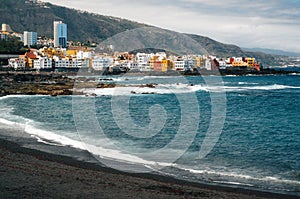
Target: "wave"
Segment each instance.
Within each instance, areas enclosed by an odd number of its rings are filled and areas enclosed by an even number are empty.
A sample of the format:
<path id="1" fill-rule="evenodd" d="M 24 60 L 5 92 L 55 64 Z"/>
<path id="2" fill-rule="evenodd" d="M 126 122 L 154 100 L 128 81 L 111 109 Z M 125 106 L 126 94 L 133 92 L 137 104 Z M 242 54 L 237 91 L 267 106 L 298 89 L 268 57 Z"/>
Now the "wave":
<path id="1" fill-rule="evenodd" d="M 48 130 L 44 130 L 36 127 L 32 121 L 28 122 L 25 124 L 14 122 L 4 119 L 0 118 L 0 122 L 11 126 L 24 125 L 24 131 L 30 135 L 34 138 L 39 142 L 47 145 L 58 146 L 69 146 L 78 149 L 90 152 L 94 156 L 109 160 L 144 166 L 150 170 L 162 173 L 162 174 L 179 176 L 171 172 L 166 173 L 161 171 L 162 168 L 167 167 L 173 168 L 189 172 L 190 173 L 203 176 L 208 176 L 211 178 L 215 178 L 212 176 L 222 177 L 230 181 L 218 180 L 216 179 L 211 182 L 226 184 L 246 186 L 255 186 L 252 184 L 246 182 L 257 181 L 269 183 L 270 182 L 295 186 L 300 186 L 300 181 L 284 179 L 277 177 L 271 176 L 267 176 L 257 177 L 245 174 L 234 172 L 230 172 L 205 169 L 195 169 L 187 168 L 183 165 L 172 163 L 157 162 L 143 159 L 133 154 L 125 153 L 121 150 L 106 148 L 104 143 L 100 141 L 96 144 L 90 144 L 81 140 L 80 137 L 75 134 L 77 139 L 66 136 L 69 133 L 63 132 L 53 132 Z M 229 179 L 237 179 L 235 180 L 231 180 Z M 117 169 L 122 169 L 121 167 Z"/>
<path id="2" fill-rule="evenodd" d="M 11 121 L 6 119 L 0 118 L 0 123 L 5 125 L 12 126 L 16 127 L 17 126 L 19 127 L 24 126 L 18 122 Z"/>
<path id="3" fill-rule="evenodd" d="M 144 77 L 139 77 L 138 80 L 153 79 L 167 79 L 174 78 L 174 76 L 142 76 Z M 181 77 L 183 76 L 179 76 L 177 77 Z M 176 79 L 176 76 L 175 77 Z"/>
<path id="4" fill-rule="evenodd" d="M 237 182 L 225 181 L 213 181 L 213 182 L 223 184 L 234 185 L 247 186 L 252 187 L 255 185 L 251 184 Z"/>
<path id="5" fill-rule="evenodd" d="M 93 137 L 80 137 L 77 133 L 77 131 L 73 132 L 61 131 L 54 131 L 42 128 L 46 126 L 44 124 L 24 117 L 12 114 L 11 111 L 0 111 L 0 125 L 3 124 L 6 129 L 6 127 L 13 128 L 20 128 L 26 133 L 35 139 L 39 142 L 47 145 L 58 146 L 68 146 L 82 150 L 87 151 L 96 156 L 106 159 L 133 164 L 148 165 L 155 170 L 156 168 L 161 167 L 169 166 L 169 164 L 161 162 L 160 163 L 146 160 L 135 155 L 119 150 L 114 146 L 112 146 L 105 142 L 105 140 L 97 140 L 96 144 Z M 12 110 L 12 108 L 8 107 L 7 110 Z M 84 138 L 84 141 L 80 139 L 80 138 Z"/>
<path id="6" fill-rule="evenodd" d="M 15 122 L 0 118 L 0 122 L 11 126 L 22 125 L 24 126 L 24 131 L 41 143 L 54 146 L 68 146 L 89 152 L 95 156 L 103 159 L 99 161 L 103 164 L 102 160 L 109 160 L 131 164 L 144 166 L 147 170 L 161 173 L 167 175 L 172 175 L 176 177 L 180 177 L 180 171 L 178 174 L 178 170 L 186 171 L 192 174 L 204 176 L 208 176 L 209 179 L 214 179 L 210 182 L 240 186 L 247 186 L 251 187 L 256 186 L 256 182 L 283 184 L 295 187 L 300 186 L 300 182 L 293 180 L 283 179 L 279 177 L 269 176 L 264 176 L 258 177 L 238 172 L 220 171 L 207 168 L 202 170 L 200 169 L 194 169 L 188 168 L 183 165 L 172 163 L 157 162 L 146 160 L 137 156 L 137 155 L 127 153 L 116 149 L 112 149 L 100 140 L 93 144 L 88 144 L 88 140 L 93 138 L 84 138 L 85 142 L 74 132 L 73 137 L 67 136 L 69 132 L 55 132 L 48 130 L 40 129 L 34 121 L 24 118 L 22 119 L 23 123 Z M 166 167 L 178 169 L 175 171 L 172 170 L 167 173 L 161 170 L 161 169 Z M 120 168 L 115 168 L 122 170 L 122 166 L 116 166 Z"/>
<path id="7" fill-rule="evenodd" d="M 33 135 L 30 136 L 34 138 L 38 141 L 36 142 L 39 142 L 47 145 L 58 146 L 63 146 L 63 145 L 55 143 L 48 141 L 45 140 L 37 136 Z"/>
<path id="8" fill-rule="evenodd" d="M 95 94 L 99 96 L 107 95 L 111 96 L 141 94 L 179 94 L 190 93 L 199 91 L 210 92 L 234 92 L 238 91 L 261 90 L 275 90 L 296 89 L 300 89 L 300 87 L 276 84 L 272 85 L 254 86 L 225 86 L 221 85 L 213 86 L 196 85 L 180 84 L 160 84 L 153 87 L 142 87 L 135 85 L 129 85 L 125 87 L 106 88 L 94 89 L 84 89 L 78 90 L 83 92 L 88 95 Z M 240 85 L 246 84 L 250 85 L 246 82 L 240 82 Z M 258 85 L 255 83 L 249 83 L 253 85 Z"/>
<path id="9" fill-rule="evenodd" d="M 1 106 L 0 111 L 1 109 L 0 119 L 0 123 L 6 125 L 15 127 L 16 126 L 21 127 L 25 125 L 27 123 L 32 122 L 32 120 L 19 116 L 15 115 L 12 115 L 11 112 L 14 108 L 10 107 L 7 107 L 4 112 L 3 110 L 4 110 Z"/>
<path id="10" fill-rule="evenodd" d="M 150 167 L 154 170 L 161 167 L 170 166 L 170 164 L 161 162 L 162 163 L 146 160 L 141 158 L 135 155 L 125 153 L 119 150 L 101 147 L 106 143 L 97 144 L 97 146 L 94 144 L 89 144 L 86 142 L 81 141 L 79 136 L 77 136 L 78 140 L 62 135 L 57 134 L 57 133 L 37 128 L 31 125 L 25 125 L 25 132 L 33 137 L 37 139 L 37 141 L 45 144 L 59 146 L 68 146 L 82 150 L 87 151 L 96 156 L 101 158 L 111 160 L 132 164 L 136 164 L 145 166 L 147 164 L 149 169 Z"/>
<path id="11" fill-rule="evenodd" d="M 29 135 L 37 140 L 37 142 L 43 143 L 48 145 L 57 146 L 68 146 L 82 150 L 88 151 L 93 154 L 100 157 L 115 160 L 126 162 L 141 164 L 154 165 L 158 163 L 145 160 L 133 155 L 125 154 L 120 151 L 112 149 L 105 148 L 98 146 L 93 145 L 82 142 L 76 132 L 75 134 L 78 140 L 65 136 L 69 133 L 65 132 L 53 132 L 48 130 L 44 130 L 36 127 L 34 121 L 24 118 L 23 117 L 23 122 L 12 121 L 7 119 L 0 118 L 0 123 L 7 125 L 5 126 L 18 127 L 22 127 L 25 133 L 29 134 Z M 17 117 L 13 119 L 15 120 L 20 116 L 10 116 L 12 117 Z"/>
<path id="12" fill-rule="evenodd" d="M 201 170 L 186 168 L 182 166 L 176 165 L 177 168 L 180 169 L 187 171 L 194 174 L 211 175 L 223 177 L 227 178 L 240 179 L 244 179 L 248 181 L 258 181 L 272 183 L 288 184 L 289 185 L 300 186 L 300 181 L 284 179 L 278 178 L 280 177 L 268 176 L 257 177 L 253 176 L 244 174 L 233 172 L 218 171 L 214 170 L 209 170 L 207 169 Z M 249 184 L 249 185 L 253 186 L 250 184 Z"/>
<path id="13" fill-rule="evenodd" d="M 238 85 L 258 85 L 260 83 L 247 82 L 238 82 Z"/>
<path id="14" fill-rule="evenodd" d="M 10 98 L 20 98 L 25 97 L 34 96 L 36 95 L 27 95 L 29 96 L 25 95 L 8 95 L 0 97 L 0 100 L 2 100 Z"/>
<path id="15" fill-rule="evenodd" d="M 300 76 L 300 73 L 291 73 L 288 75 L 295 76 Z"/>

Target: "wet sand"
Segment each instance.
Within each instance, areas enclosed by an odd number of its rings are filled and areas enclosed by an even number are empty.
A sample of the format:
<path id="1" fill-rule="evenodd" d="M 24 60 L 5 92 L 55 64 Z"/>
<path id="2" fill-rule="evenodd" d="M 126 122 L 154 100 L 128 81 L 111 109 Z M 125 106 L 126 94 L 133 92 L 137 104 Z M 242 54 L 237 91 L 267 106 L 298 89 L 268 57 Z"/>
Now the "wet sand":
<path id="1" fill-rule="evenodd" d="M 80 161 L 74 158 L 64 155 L 67 150 L 77 150 L 75 149 L 66 149 L 70 147 L 62 147 L 61 155 L 57 155 L 50 153 L 44 151 L 28 148 L 35 140 L 29 136 L 21 132 L 15 132 L 16 130 L 8 128 L 0 128 L 0 173 L 0 198 L 165 198 L 190 198 L 231 199 L 288 198 L 297 198 L 299 197 L 242 189 L 208 185 L 188 182 L 174 179 L 169 177 L 147 174 L 133 174 L 121 172 L 92 162 L 92 155 L 91 162 Z M 10 138 L 10 134 L 15 136 Z M 20 137 L 16 137 L 19 133 Z"/>

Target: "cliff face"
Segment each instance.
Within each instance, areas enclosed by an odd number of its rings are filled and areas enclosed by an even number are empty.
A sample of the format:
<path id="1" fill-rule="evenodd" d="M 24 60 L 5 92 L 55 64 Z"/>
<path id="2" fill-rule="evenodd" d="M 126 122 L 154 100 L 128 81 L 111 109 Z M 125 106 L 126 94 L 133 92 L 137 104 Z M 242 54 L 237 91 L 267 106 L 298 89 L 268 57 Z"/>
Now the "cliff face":
<path id="1" fill-rule="evenodd" d="M 101 42 L 119 33 L 129 30 L 145 27 L 151 27 L 147 25 L 123 19 L 95 14 L 80 11 L 63 7 L 53 5 L 49 3 L 34 3 L 28 0 L 0 0 L 0 23 L 5 23 L 10 25 L 15 32 L 32 31 L 38 32 L 39 36 L 53 37 L 53 20 L 61 20 L 68 25 L 68 39 L 73 41 L 92 42 Z M 220 43 L 207 37 L 197 35 L 185 34 L 199 43 L 208 53 L 220 57 L 243 56 L 250 56 L 255 57 L 265 65 L 271 65 L 276 62 L 274 57 L 270 55 L 262 53 L 257 53 L 245 52 L 237 46 Z M 155 28 L 158 34 L 157 36 L 150 35 L 145 41 L 145 38 L 135 38 L 135 42 L 141 44 L 145 43 L 150 44 L 157 43 L 157 41 L 153 41 L 158 38 L 162 41 L 166 41 L 167 43 L 169 49 L 179 48 L 180 49 L 186 49 L 186 44 L 183 42 L 170 42 L 172 31 L 167 31 L 159 28 Z"/>

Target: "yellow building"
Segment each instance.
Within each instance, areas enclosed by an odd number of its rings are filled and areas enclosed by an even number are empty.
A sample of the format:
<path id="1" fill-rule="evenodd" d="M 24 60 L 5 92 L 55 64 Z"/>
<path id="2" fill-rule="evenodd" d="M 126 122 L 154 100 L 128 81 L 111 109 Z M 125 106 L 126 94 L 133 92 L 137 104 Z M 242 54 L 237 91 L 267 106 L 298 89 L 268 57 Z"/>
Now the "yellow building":
<path id="1" fill-rule="evenodd" d="M 75 57 L 77 53 L 77 50 L 73 50 L 75 49 L 71 50 L 67 50 L 66 53 L 67 56 L 71 56 Z"/>
<path id="2" fill-rule="evenodd" d="M 246 58 L 248 66 L 250 67 L 254 67 L 255 63 L 255 58 Z"/>
<path id="3" fill-rule="evenodd" d="M 41 54 L 42 53 L 51 58 L 53 58 L 53 56 L 63 57 L 64 56 L 64 52 L 63 51 L 59 49 L 49 48 L 45 48 L 41 50 Z"/>
<path id="4" fill-rule="evenodd" d="M 162 62 L 162 72 L 166 72 L 168 70 L 173 68 L 173 65 L 171 61 L 167 59 L 163 59 Z"/>
<path id="5" fill-rule="evenodd" d="M 199 68 L 204 66 L 205 64 L 205 59 L 201 57 L 196 57 L 196 67 Z"/>
<path id="6" fill-rule="evenodd" d="M 234 61 L 233 63 L 232 61 L 232 66 L 235 67 L 240 67 L 245 66 L 245 63 L 242 61 L 236 62 L 238 61 Z"/>

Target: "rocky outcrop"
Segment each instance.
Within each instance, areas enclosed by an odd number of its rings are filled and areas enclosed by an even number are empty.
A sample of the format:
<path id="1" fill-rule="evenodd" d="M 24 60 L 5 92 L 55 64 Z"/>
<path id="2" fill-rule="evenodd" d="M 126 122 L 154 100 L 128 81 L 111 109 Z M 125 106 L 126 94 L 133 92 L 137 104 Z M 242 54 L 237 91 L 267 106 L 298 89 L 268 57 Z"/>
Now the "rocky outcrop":
<path id="1" fill-rule="evenodd" d="M 83 95 L 84 93 L 79 91 L 73 88 L 112 88 L 117 85 L 110 83 L 98 83 L 92 78 L 79 78 L 81 79 L 68 78 L 65 74 L 51 73 L 38 74 L 32 73 L 0 73 L 0 96 L 10 95 L 14 94 L 25 95 L 49 95 L 53 96 L 64 95 Z"/>

